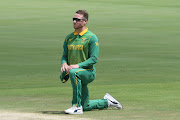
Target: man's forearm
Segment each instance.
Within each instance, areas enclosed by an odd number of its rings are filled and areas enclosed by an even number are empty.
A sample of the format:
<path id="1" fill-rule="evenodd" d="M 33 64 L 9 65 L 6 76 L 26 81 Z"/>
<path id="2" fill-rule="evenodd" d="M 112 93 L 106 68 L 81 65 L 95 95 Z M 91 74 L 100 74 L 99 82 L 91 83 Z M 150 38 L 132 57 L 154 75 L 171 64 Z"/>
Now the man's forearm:
<path id="1" fill-rule="evenodd" d="M 93 56 L 94 57 L 91 57 L 85 61 L 80 63 L 78 63 L 78 64 L 80 68 L 84 68 L 94 65 L 96 62 L 97 64 L 97 57 Z"/>

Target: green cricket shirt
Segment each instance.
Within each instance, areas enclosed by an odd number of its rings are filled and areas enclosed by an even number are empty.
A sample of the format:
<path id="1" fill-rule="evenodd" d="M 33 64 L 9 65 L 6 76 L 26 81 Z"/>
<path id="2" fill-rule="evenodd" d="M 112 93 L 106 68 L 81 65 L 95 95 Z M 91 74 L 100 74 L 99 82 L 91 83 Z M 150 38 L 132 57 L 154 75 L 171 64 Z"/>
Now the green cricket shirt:
<path id="1" fill-rule="evenodd" d="M 74 64 L 78 64 L 79 66 L 79 68 L 90 69 L 96 70 L 95 69 L 94 64 L 96 63 L 98 59 L 99 50 L 99 46 L 98 37 L 97 39 L 96 35 L 86 28 L 85 30 L 78 34 L 75 30 L 73 33 L 72 33 L 66 36 L 64 43 L 63 48 L 64 49 L 61 61 L 61 65 L 62 64 L 66 62 L 69 65 Z"/>

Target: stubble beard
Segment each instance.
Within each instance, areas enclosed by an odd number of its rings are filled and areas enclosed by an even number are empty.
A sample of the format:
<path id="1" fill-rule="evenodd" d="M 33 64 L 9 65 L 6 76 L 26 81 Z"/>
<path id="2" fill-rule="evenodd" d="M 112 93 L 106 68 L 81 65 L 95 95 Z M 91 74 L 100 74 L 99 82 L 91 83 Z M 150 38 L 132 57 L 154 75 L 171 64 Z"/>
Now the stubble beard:
<path id="1" fill-rule="evenodd" d="M 76 23 L 75 25 L 73 25 L 75 30 L 78 30 L 83 28 L 83 26 L 79 25 L 77 27 Z"/>

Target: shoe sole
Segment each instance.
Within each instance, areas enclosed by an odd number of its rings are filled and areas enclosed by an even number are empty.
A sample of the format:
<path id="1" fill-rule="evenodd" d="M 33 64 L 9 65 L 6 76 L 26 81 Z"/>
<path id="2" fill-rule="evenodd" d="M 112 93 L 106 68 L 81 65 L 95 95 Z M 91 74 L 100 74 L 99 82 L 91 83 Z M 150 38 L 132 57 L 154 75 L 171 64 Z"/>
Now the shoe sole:
<path id="1" fill-rule="evenodd" d="M 82 113 L 71 113 L 63 112 L 66 114 L 84 114 Z"/>
<path id="2" fill-rule="evenodd" d="M 81 113 L 77 113 L 79 112 L 75 113 L 69 113 L 65 111 L 63 112 L 66 114 L 83 114 L 83 112 Z"/>

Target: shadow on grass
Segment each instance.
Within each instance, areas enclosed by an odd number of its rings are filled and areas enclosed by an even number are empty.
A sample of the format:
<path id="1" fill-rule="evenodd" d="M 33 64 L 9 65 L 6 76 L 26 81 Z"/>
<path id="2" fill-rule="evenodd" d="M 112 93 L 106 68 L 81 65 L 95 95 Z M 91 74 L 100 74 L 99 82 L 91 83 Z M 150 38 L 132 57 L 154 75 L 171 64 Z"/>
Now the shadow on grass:
<path id="1" fill-rule="evenodd" d="M 39 113 L 46 114 L 67 114 L 63 111 L 38 111 Z M 109 109 L 104 109 L 100 110 L 101 111 L 112 110 L 118 110 L 120 109 L 111 108 Z M 92 110 L 91 109 L 92 112 L 97 111 L 100 111 L 98 110 L 96 109 Z M 91 111 L 83 111 L 84 112 L 90 112 Z"/>
<path id="2" fill-rule="evenodd" d="M 40 113 L 45 114 L 65 114 L 65 112 L 63 111 L 39 111 Z"/>

